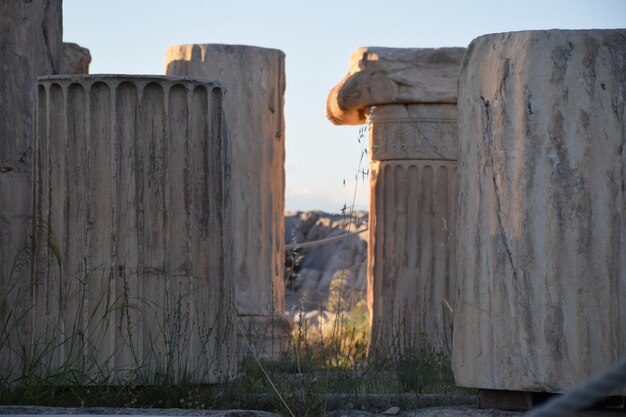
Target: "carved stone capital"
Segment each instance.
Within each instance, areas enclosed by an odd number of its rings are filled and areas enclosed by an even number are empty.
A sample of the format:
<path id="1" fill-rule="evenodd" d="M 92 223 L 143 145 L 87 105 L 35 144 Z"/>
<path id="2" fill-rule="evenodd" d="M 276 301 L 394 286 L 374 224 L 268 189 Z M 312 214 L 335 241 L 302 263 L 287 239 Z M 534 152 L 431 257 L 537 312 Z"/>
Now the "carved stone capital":
<path id="1" fill-rule="evenodd" d="M 457 136 L 456 105 L 451 104 L 429 105 L 414 104 L 412 105 L 391 105 L 377 106 L 372 115 L 373 120 L 370 135 L 370 158 L 377 161 L 392 160 L 457 160 Z"/>
<path id="2" fill-rule="evenodd" d="M 352 55 L 349 72 L 340 83 L 330 91 L 327 101 L 327 117 L 336 125 L 357 125 L 366 123 L 366 113 L 370 107 L 386 104 L 413 104 L 418 103 L 441 104 L 455 104 L 458 96 L 458 84 L 460 64 L 465 53 L 465 48 L 390 48 L 369 47 L 357 49 Z"/>

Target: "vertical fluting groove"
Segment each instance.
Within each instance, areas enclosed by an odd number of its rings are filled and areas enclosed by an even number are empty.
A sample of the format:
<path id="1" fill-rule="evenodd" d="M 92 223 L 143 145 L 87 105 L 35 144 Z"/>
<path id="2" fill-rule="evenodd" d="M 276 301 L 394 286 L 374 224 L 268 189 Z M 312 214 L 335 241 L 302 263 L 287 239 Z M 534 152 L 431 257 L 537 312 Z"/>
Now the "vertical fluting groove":
<path id="1" fill-rule="evenodd" d="M 82 355 L 82 362 L 87 368 L 97 366 L 108 370 L 106 383 L 115 383 L 125 376 L 124 370 L 141 365 L 138 375 L 148 381 L 163 371 L 175 379 L 188 375 L 200 381 L 209 382 L 232 371 L 232 346 L 228 346 L 228 301 L 226 258 L 230 257 L 230 242 L 225 242 L 229 205 L 228 153 L 222 123 L 222 93 L 211 84 L 97 79 L 92 80 L 40 82 L 37 92 L 37 133 L 35 147 L 35 210 L 46 233 L 42 235 L 33 267 L 31 329 L 31 338 L 64 335 L 74 330 L 85 336 L 86 345 L 78 347 L 68 344 L 51 352 L 51 365 L 58 366 L 71 355 Z"/>
<path id="2" fill-rule="evenodd" d="M 68 249 L 67 254 L 68 258 L 72 260 L 66 270 L 71 287 L 72 299 L 69 317 L 73 318 L 72 330 L 86 334 L 85 306 L 86 294 L 85 288 L 86 266 L 86 246 L 85 242 L 86 230 L 86 201 L 84 197 L 86 193 L 87 169 L 86 145 L 88 120 L 87 122 L 87 105 L 88 95 L 82 85 L 75 83 L 68 86 L 68 101 L 67 122 L 70 127 L 68 131 L 69 136 L 68 141 L 72 148 L 70 155 L 72 160 L 76 161 L 72 166 L 72 170 L 71 217 L 68 227 L 70 238 L 65 244 Z M 86 355 L 86 351 L 83 347 L 83 341 L 79 340 L 76 347 L 78 351 Z"/>
<path id="3" fill-rule="evenodd" d="M 210 310 L 214 307 L 209 303 L 207 283 L 208 279 L 208 260 L 206 255 L 210 250 L 206 244 L 208 229 L 207 219 L 208 211 L 205 200 L 207 174 L 203 172 L 204 164 L 204 150 L 208 144 L 204 124 L 208 115 L 206 106 L 208 100 L 206 88 L 197 85 L 190 94 L 190 119 L 189 163 L 190 167 L 189 174 L 189 185 L 190 193 L 189 198 L 190 216 L 195 227 L 190 228 L 190 236 L 192 252 L 191 257 L 191 272 L 194 300 L 195 304 L 194 309 L 198 328 L 207 331 L 212 327 L 209 318 L 198 306 L 203 305 Z M 207 334 L 200 331 L 197 335 L 194 345 L 197 357 L 202 357 L 205 353 L 206 340 Z"/>
<path id="4" fill-rule="evenodd" d="M 182 319 L 188 312 L 184 295 L 188 291 L 184 288 L 189 285 L 188 279 L 185 269 L 184 257 L 185 217 L 175 213 L 185 213 L 183 204 L 184 200 L 183 168 L 185 164 L 184 156 L 187 114 L 187 89 L 182 85 L 174 85 L 168 89 L 165 101 L 167 118 L 166 119 L 166 131 L 167 139 L 164 149 L 167 166 L 166 173 L 166 214 L 167 218 L 166 241 L 166 266 L 168 278 L 168 290 L 167 299 L 168 308 L 177 311 L 181 318 L 179 327 L 176 323 L 172 324 L 174 328 L 178 328 L 178 333 L 183 337 L 183 326 L 189 326 L 189 323 L 184 323 Z M 179 342 L 174 341 L 172 348 L 179 356 L 184 350 L 187 355 L 187 341 Z M 175 260 L 179 260 L 177 264 L 173 264 Z M 178 237 L 183 237 L 182 242 Z"/>
<path id="5" fill-rule="evenodd" d="M 423 177 L 423 171 L 417 164 L 414 169 L 415 177 L 415 190 L 417 203 L 415 212 L 411 213 L 416 225 L 415 234 L 416 232 L 416 244 L 415 249 L 416 259 L 415 261 L 416 279 L 426 275 L 422 265 L 424 241 L 427 237 L 424 231 L 424 227 L 422 219 L 422 214 L 426 210 L 425 201 L 423 194 L 423 189 L 422 185 Z M 416 307 L 424 304 L 422 282 L 418 281 L 412 290 L 415 294 L 416 303 Z"/>
<path id="6" fill-rule="evenodd" d="M 268 336 L 276 319 L 283 324 L 280 317 L 284 309 L 284 295 L 281 259 L 284 254 L 281 248 L 283 243 L 282 226 L 284 191 L 284 139 L 283 124 L 284 56 L 281 52 L 262 48 L 239 46 L 225 48 L 221 45 L 187 45 L 168 50 L 167 73 L 173 75 L 197 76 L 222 80 L 228 88 L 222 105 L 231 139 L 233 172 L 232 209 L 237 220 L 233 228 L 235 246 L 238 251 L 233 255 L 232 266 L 236 278 L 233 298 L 238 311 L 244 318 L 246 327 L 258 325 L 259 332 L 254 343 L 262 355 L 283 349 L 272 346 Z M 186 55 L 192 59 L 178 59 L 177 54 Z M 275 329 L 286 336 L 284 329 Z M 239 353 L 248 353 L 242 348 Z M 218 296 L 217 290 L 212 296 Z"/>
<path id="7" fill-rule="evenodd" d="M 378 267 L 374 249 L 377 245 L 376 236 L 380 236 L 379 225 L 377 219 L 378 213 L 377 209 L 381 203 L 381 193 L 377 191 L 380 184 L 378 179 L 379 173 L 379 163 L 375 161 L 370 161 L 370 177 L 369 181 L 370 191 L 370 215 L 368 221 L 368 230 L 367 265 L 367 301 L 369 308 L 370 345 L 374 345 L 378 341 L 376 318 L 379 312 L 376 303 L 377 299 L 374 295 L 379 281 L 373 278 L 379 276 Z"/>
<path id="8" fill-rule="evenodd" d="M 45 275 L 50 276 L 50 265 L 51 261 L 50 256 L 50 187 L 50 152 L 49 154 L 51 130 L 50 122 L 51 116 L 49 110 L 46 113 L 46 144 L 43 159 L 45 162 L 44 174 L 42 187 L 45 200 L 47 203 L 42 214 L 42 227 L 45 227 L 46 233 L 45 247 L 44 251 L 45 257 Z M 50 323 L 48 319 L 50 315 L 51 287 L 54 281 L 53 279 L 45 281 L 44 302 L 44 318 L 46 325 L 44 335 L 47 337 L 52 336 L 51 331 L 48 326 L 54 327 L 54 323 Z M 50 87 L 46 91 L 46 105 L 47 109 L 52 108 L 51 101 Z"/>
<path id="9" fill-rule="evenodd" d="M 436 226 L 435 242 L 437 255 L 434 257 L 436 262 L 434 276 L 439 278 L 434 279 L 433 286 L 434 297 L 432 298 L 434 314 L 434 320 L 429 323 L 436 338 L 441 338 L 441 345 L 445 347 L 448 341 L 446 335 L 446 325 L 443 308 L 444 304 L 444 300 L 449 298 L 446 289 L 447 284 L 450 280 L 449 271 L 447 267 L 450 253 L 447 243 L 447 238 L 448 207 L 449 203 L 447 199 L 448 193 L 448 188 L 451 184 L 448 176 L 449 170 L 447 166 L 436 167 L 437 177 L 437 181 L 435 187 L 437 199 L 437 203 L 435 208 L 436 218 L 435 226 Z M 439 324 L 439 326 L 433 326 L 433 322 Z"/>
<path id="10" fill-rule="evenodd" d="M 109 308 L 111 301 L 110 287 L 112 231 L 111 217 L 112 207 L 111 195 L 112 183 L 111 160 L 113 156 L 110 151 L 112 135 L 111 128 L 111 88 L 108 83 L 100 81 L 92 84 L 90 90 L 91 112 L 89 161 L 90 165 L 89 176 L 91 191 L 88 206 L 90 244 L 87 249 L 92 265 L 88 272 L 90 316 L 89 333 L 93 339 L 93 357 L 97 359 L 108 358 L 110 355 L 108 342 L 110 321 L 111 317 Z"/>
<path id="11" fill-rule="evenodd" d="M 143 215 L 144 227 L 142 239 L 144 240 L 144 267 L 143 298 L 154 306 L 167 306 L 164 291 L 165 287 L 164 276 L 165 267 L 164 263 L 163 220 L 164 210 L 163 203 L 163 168 L 162 151 L 163 121 L 163 106 L 164 92 L 162 86 L 153 82 L 145 85 L 140 105 L 139 117 L 140 121 L 139 135 L 142 152 L 143 173 L 142 178 L 144 192 L 143 197 Z M 158 350 L 151 353 L 158 356 L 167 352 L 166 337 L 160 326 L 167 327 L 169 313 L 166 308 L 160 310 L 153 307 L 146 310 L 144 314 L 144 341 Z M 159 351 L 159 346 L 166 351 Z M 153 367 L 152 372 L 157 371 Z"/>
<path id="12" fill-rule="evenodd" d="M 110 220 L 111 234 L 111 241 L 109 249 L 110 253 L 110 262 L 108 268 L 108 288 L 110 300 L 113 305 L 108 320 L 108 335 L 109 369 L 115 369 L 117 365 L 116 361 L 117 357 L 115 348 L 117 336 L 116 327 L 117 317 L 120 311 L 118 304 L 118 300 L 116 296 L 118 279 L 116 278 L 118 261 L 117 251 L 119 236 L 117 217 L 119 213 L 118 208 L 117 189 L 118 185 L 117 166 L 118 157 L 117 148 L 117 128 L 116 123 L 117 83 L 112 81 L 109 85 L 110 99 L 109 97 L 109 118 L 110 128 L 109 153 L 112 157 L 110 162 L 111 186 L 111 190 L 108 196 L 111 202 L 111 216 Z"/>
<path id="13" fill-rule="evenodd" d="M 163 228 L 164 242 L 163 240 L 164 260 L 163 269 L 162 273 L 164 281 L 164 300 L 166 315 L 165 323 L 166 331 L 165 339 L 166 351 L 166 369 L 172 369 L 176 373 L 173 364 L 173 357 L 175 354 L 177 336 L 180 336 L 180 329 L 175 321 L 176 312 L 174 310 L 174 304 L 172 298 L 172 278 L 169 266 L 170 255 L 169 250 L 169 229 L 168 225 L 169 195 L 169 188 L 168 155 L 169 149 L 168 144 L 170 136 L 169 133 L 169 109 L 170 85 L 161 85 L 163 92 L 161 104 L 163 108 L 163 134 L 161 138 L 161 151 L 159 157 L 162 161 L 162 168 L 163 174 L 160 182 L 163 195 Z"/>
<path id="14" fill-rule="evenodd" d="M 183 184 L 184 195 L 183 199 L 184 203 L 185 229 L 184 237 L 185 239 L 185 254 L 184 258 L 187 266 L 186 271 L 189 282 L 189 291 L 191 295 L 195 289 L 195 279 L 193 274 L 192 233 L 191 227 L 192 221 L 192 197 L 193 193 L 192 182 L 192 177 L 193 173 L 192 168 L 193 161 L 192 156 L 192 135 L 193 93 L 191 88 L 187 87 L 185 100 L 186 108 L 186 123 L 184 151 Z M 197 309 L 197 298 L 191 296 L 190 321 L 194 326 L 190 335 L 189 350 L 191 357 L 197 357 L 202 352 L 198 349 L 199 335 L 195 330 L 199 324 L 199 313 Z"/>
<path id="15" fill-rule="evenodd" d="M 420 273 L 418 265 L 419 258 L 419 254 L 416 249 L 420 236 L 418 233 L 419 227 L 419 223 L 416 217 L 419 195 L 419 170 L 414 166 L 409 166 L 407 172 L 408 177 L 406 194 L 408 199 L 407 216 L 409 220 L 407 229 L 406 242 L 408 250 L 408 257 L 406 267 L 409 272 L 407 279 L 416 279 Z M 408 306 L 414 306 L 418 305 L 419 299 L 419 288 L 409 288 L 405 291 Z"/>
<path id="16" fill-rule="evenodd" d="M 133 84 L 137 91 L 137 98 L 135 111 L 136 119 L 136 127 L 135 134 L 133 138 L 134 146 L 134 154 L 133 154 L 135 177 L 135 197 L 137 213 L 136 220 L 138 253 L 137 272 L 138 285 L 137 289 L 139 300 L 146 300 L 145 293 L 146 279 L 145 268 L 146 264 L 145 255 L 145 250 L 146 242 L 144 238 L 145 230 L 144 208 L 145 204 L 144 198 L 145 194 L 144 183 L 143 144 L 140 132 L 142 131 L 141 106 L 144 99 L 144 84 Z M 138 319 L 142 325 L 141 329 L 138 333 L 139 344 L 141 351 L 142 357 L 148 357 L 149 353 L 146 348 L 150 345 L 149 338 L 147 338 L 144 330 L 147 318 L 143 312 L 138 312 Z"/>
<path id="17" fill-rule="evenodd" d="M 174 304 L 172 298 L 172 272 L 169 268 L 170 255 L 169 250 L 169 229 L 168 224 L 169 212 L 169 192 L 168 151 L 169 153 L 168 143 L 170 138 L 169 131 L 169 109 L 170 85 L 161 85 L 163 92 L 161 103 L 163 110 L 163 134 L 161 138 L 161 151 L 159 157 L 162 161 L 162 168 L 163 174 L 160 182 L 163 195 L 163 231 L 164 238 L 163 245 L 164 261 L 162 274 L 164 281 L 164 300 L 166 315 L 165 325 L 166 329 L 165 343 L 166 345 L 166 369 L 171 369 L 176 372 L 173 365 L 173 357 L 176 349 L 175 342 L 180 335 L 180 331 L 175 320 Z"/>
<path id="18" fill-rule="evenodd" d="M 211 239 L 212 253 L 216 255 L 212 258 L 217 264 L 211 268 L 212 274 L 209 284 L 213 289 L 217 286 L 216 296 L 211 303 L 211 308 L 217 312 L 216 323 L 216 343 L 220 342 L 225 336 L 224 332 L 225 324 L 225 312 L 219 309 L 220 300 L 226 300 L 224 277 L 224 230 L 223 225 L 225 204 L 223 167 L 226 160 L 224 154 L 227 145 L 221 134 L 222 124 L 222 91 L 218 88 L 212 88 L 208 97 L 208 119 L 207 117 L 209 141 L 215 148 L 209 148 L 210 152 L 206 157 L 209 164 L 210 180 L 211 189 L 208 194 L 216 197 L 210 211 L 211 230 L 215 230 L 220 239 Z"/>
<path id="19" fill-rule="evenodd" d="M 388 278 L 385 273 L 385 264 L 379 261 L 376 269 L 380 271 L 380 278 L 375 284 L 375 289 L 374 296 L 376 301 L 375 306 L 379 313 L 375 318 L 376 332 L 382 343 L 383 328 L 386 325 L 381 322 L 381 317 L 384 317 L 386 312 L 384 308 L 385 304 L 381 303 L 380 298 L 376 297 L 377 292 L 379 295 L 383 288 L 389 288 Z M 379 260 L 391 258 L 388 248 L 388 243 L 384 238 L 384 231 L 382 225 L 389 222 L 387 206 L 390 205 L 389 200 L 389 193 L 383 194 L 381 189 L 381 200 L 377 213 L 382 220 L 381 226 L 381 233 L 376 236 L 380 238 L 375 241 L 380 245 L 381 254 Z M 379 166 L 379 171 L 378 178 L 382 181 L 389 181 L 390 173 L 384 166 Z M 393 308 L 394 299 L 392 299 L 389 304 L 388 308 Z"/>
<path id="20" fill-rule="evenodd" d="M 44 337 L 48 336 L 47 308 L 48 304 L 47 296 L 48 284 L 46 278 L 49 270 L 48 265 L 49 247 L 47 243 L 47 223 L 48 213 L 47 204 L 49 195 L 47 183 L 49 174 L 48 155 L 49 127 L 49 95 L 47 87 L 41 86 L 39 90 L 39 98 L 43 104 L 39 108 L 38 120 L 40 130 L 37 153 L 39 173 L 37 177 L 36 198 L 43 202 L 37 209 L 34 224 L 37 238 L 35 243 L 37 248 L 36 253 L 37 261 L 33 277 L 36 283 L 34 290 L 34 309 L 36 313 L 33 318 L 33 325 L 36 326 L 38 322 L 44 321 L 43 332 L 37 332 L 32 332 L 33 347 L 37 349 L 37 343 L 43 333 Z"/>
<path id="21" fill-rule="evenodd" d="M 91 241 L 93 234 L 91 230 L 90 210 L 91 204 L 91 194 L 90 190 L 92 181 L 90 179 L 91 164 L 89 156 L 91 152 L 92 144 L 92 118 L 93 110 L 91 104 L 92 91 L 91 86 L 87 85 L 87 87 L 83 86 L 85 90 L 86 128 L 85 133 L 85 170 L 84 174 L 85 182 L 85 209 L 84 213 L 85 221 L 85 228 L 83 236 L 85 245 L 83 278 L 84 282 L 83 318 L 84 328 L 84 333 L 89 340 L 91 336 L 89 329 L 89 320 L 90 316 L 89 311 L 91 307 L 90 296 L 91 281 L 90 276 L 92 273 L 91 254 L 89 249 L 91 246 Z M 83 360 L 88 363 L 90 356 L 89 348 L 83 349 Z"/>
<path id="22" fill-rule="evenodd" d="M 90 241 L 88 211 L 89 203 L 89 173 L 90 165 L 88 156 L 89 154 L 91 138 L 91 124 L 90 89 L 83 84 L 78 84 L 83 94 L 81 106 L 85 110 L 84 143 L 81 155 L 84 170 L 81 174 L 83 179 L 82 184 L 82 196 L 84 196 L 82 203 L 81 228 L 81 234 L 79 237 L 83 248 L 82 253 L 80 277 L 83 283 L 80 297 L 80 301 L 82 308 L 79 314 L 81 315 L 82 331 L 84 335 L 88 336 L 89 308 L 89 295 L 88 288 L 89 284 L 88 280 L 89 272 L 89 254 L 88 249 Z M 82 358 L 86 363 L 89 358 L 88 349 L 82 349 Z"/>
<path id="23" fill-rule="evenodd" d="M 128 103 L 117 111 L 121 112 L 120 120 L 128 124 L 127 142 L 129 147 L 127 160 L 128 166 L 128 173 L 131 177 L 129 181 L 127 211 L 130 216 L 126 223 L 129 231 L 128 239 L 132 245 L 127 264 L 127 269 L 131 275 L 125 274 L 129 295 L 129 301 L 134 297 L 138 300 L 144 300 L 144 292 L 143 288 L 145 284 L 144 271 L 144 246 L 143 235 L 144 231 L 143 214 L 144 197 L 143 180 L 143 169 L 140 137 L 139 133 L 140 127 L 139 111 L 143 88 L 131 82 L 126 82 L 125 85 L 128 92 Z M 132 332 L 131 325 L 137 324 L 143 326 L 144 322 L 143 314 L 136 309 L 127 308 L 128 316 L 127 332 L 131 349 L 131 353 L 143 358 L 147 356 L 146 349 L 147 342 L 142 331 L 136 331 Z M 136 352 L 133 351 L 132 341 L 135 341 Z M 127 114 L 128 110 L 131 114 L 130 121 Z"/>
<path id="24" fill-rule="evenodd" d="M 48 317 L 47 321 L 53 324 L 53 333 L 59 336 L 63 335 L 62 326 L 62 308 L 64 295 L 62 281 L 63 261 L 61 257 L 63 244 L 62 238 L 64 203 L 63 185 L 65 180 L 63 175 L 64 157 L 63 147 L 56 144 L 52 147 L 48 142 L 48 192 L 49 210 L 47 219 L 49 244 L 55 248 L 49 260 L 49 277 L 47 281 L 49 285 L 48 300 Z M 54 117 L 49 117 L 49 138 L 64 138 L 63 131 L 63 119 L 57 116 L 64 113 L 63 100 L 64 93 L 61 86 L 53 83 L 49 92 L 50 105 L 55 109 Z M 65 346 L 61 345 L 55 359 L 56 364 L 60 364 L 64 355 Z"/>
<path id="25" fill-rule="evenodd" d="M 400 348 L 405 349 L 425 334 L 432 347 L 450 355 L 451 333 L 449 315 L 446 316 L 444 300 L 449 304 L 454 304 L 451 279 L 450 263 L 455 254 L 449 243 L 450 224 L 454 222 L 452 210 L 456 197 L 450 189 L 457 187 L 451 175 L 455 162 L 447 161 L 410 161 L 384 161 L 373 164 L 373 200 L 372 215 L 375 221 L 376 233 L 370 244 L 372 248 L 370 261 L 373 293 L 370 302 L 373 325 L 377 323 L 376 333 L 380 343 L 400 343 Z"/>
<path id="26" fill-rule="evenodd" d="M 63 316 L 60 324 L 61 333 L 65 336 L 69 333 L 68 324 L 68 320 L 75 316 L 67 314 L 67 310 L 71 301 L 70 290 L 71 292 L 70 280 L 67 274 L 71 269 L 68 264 L 69 260 L 69 238 L 70 236 L 68 226 L 70 222 L 70 181 L 71 175 L 68 160 L 72 159 L 70 148 L 69 122 L 68 117 L 69 89 L 64 85 L 63 92 L 63 111 L 59 117 L 63 123 L 63 131 L 61 132 L 63 153 L 65 157 L 64 165 L 58 169 L 63 174 L 63 205 L 61 225 L 61 245 L 60 254 L 63 263 L 61 268 L 60 277 L 62 284 L 60 289 L 63 300 L 60 313 Z M 62 356 L 67 357 L 68 355 L 64 349 Z"/>

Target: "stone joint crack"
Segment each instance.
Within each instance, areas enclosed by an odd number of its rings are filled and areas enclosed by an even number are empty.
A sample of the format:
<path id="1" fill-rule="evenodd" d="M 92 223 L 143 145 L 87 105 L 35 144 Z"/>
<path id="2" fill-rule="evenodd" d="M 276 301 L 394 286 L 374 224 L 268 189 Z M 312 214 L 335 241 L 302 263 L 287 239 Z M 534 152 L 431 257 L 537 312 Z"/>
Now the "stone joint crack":
<path id="1" fill-rule="evenodd" d="M 498 232 L 507 255 L 513 274 L 513 278 L 517 281 L 517 271 L 514 264 L 512 254 L 504 229 L 502 218 L 502 213 L 500 197 L 500 191 L 498 186 L 492 150 L 493 146 L 491 122 L 491 114 L 490 103 L 482 96 L 480 96 L 483 106 L 483 111 L 485 126 L 485 133 L 487 145 L 487 152 L 492 171 L 492 180 L 494 188 L 497 212 L 497 220 Z"/>

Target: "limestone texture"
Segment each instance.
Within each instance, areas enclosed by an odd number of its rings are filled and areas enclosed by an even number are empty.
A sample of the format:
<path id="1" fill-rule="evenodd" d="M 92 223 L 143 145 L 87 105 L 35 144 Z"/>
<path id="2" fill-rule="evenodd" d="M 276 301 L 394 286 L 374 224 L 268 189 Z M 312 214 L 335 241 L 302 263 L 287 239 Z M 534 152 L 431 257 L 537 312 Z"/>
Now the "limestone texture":
<path id="1" fill-rule="evenodd" d="M 172 77 L 99 75 L 95 76 L 60 76 L 40 78 L 37 85 L 34 209 L 37 229 L 32 296 L 33 350 L 38 352 L 46 341 L 57 340 L 59 347 L 41 353 L 53 369 L 69 363 L 78 368 L 87 379 L 81 383 L 104 385 L 132 379 L 138 384 L 156 383 L 166 376 L 169 381 L 217 382 L 234 373 L 234 313 L 232 307 L 232 223 L 230 167 L 227 132 L 223 122 L 222 86 L 207 81 Z"/>
<path id="2" fill-rule="evenodd" d="M 453 307 L 456 297 L 456 287 L 455 231 L 458 187 L 456 161 L 421 160 L 372 162 L 370 170 L 371 195 L 368 276 L 368 303 L 370 307 L 371 337 L 372 350 L 381 353 L 416 348 L 424 337 L 432 348 L 449 356 L 451 352 Z"/>
<path id="3" fill-rule="evenodd" d="M 469 47 L 461 70 L 459 106 L 459 165 L 460 181 L 458 239 L 459 298 L 455 309 L 453 367 L 457 383 L 461 386 L 503 390 L 555 392 L 570 389 L 626 357 L 626 112 L 626 29 L 569 31 L 561 30 L 516 32 L 487 35 L 475 39 Z"/>
<path id="4" fill-rule="evenodd" d="M 465 52 L 465 48 L 395 48 L 368 47 L 357 49 L 352 55 L 350 62 L 350 70 L 341 82 L 330 91 L 327 101 L 327 116 L 332 123 L 339 125 L 352 125 L 365 124 L 369 107 L 384 104 L 410 104 L 421 103 L 444 104 L 455 104 L 458 93 L 458 76 L 461 60 Z"/>
<path id="5" fill-rule="evenodd" d="M 4 332 L 10 332 L 15 342 L 27 342 L 26 328 L 16 324 L 11 318 L 21 317 L 28 307 L 20 302 L 28 295 L 31 269 L 29 258 L 30 237 L 32 230 L 31 216 L 32 200 L 33 107 L 35 100 L 35 82 L 37 77 L 57 73 L 60 65 L 62 48 L 62 21 L 61 0 L 34 0 L 30 1 L 0 1 L 0 305 L 9 307 L 0 309 L 0 321 L 8 327 L 3 327 Z M 19 367 L 19 360 L 12 348 L 6 344 L 0 344 L 0 372 L 3 376 L 13 367 Z"/>
<path id="6" fill-rule="evenodd" d="M 239 314 L 248 321 L 258 318 L 259 323 L 251 327 L 261 329 L 268 328 L 262 323 L 275 323 L 276 338 L 283 340 L 285 323 L 278 324 L 284 312 L 284 282 L 283 275 L 284 253 L 284 198 L 285 178 L 284 167 L 285 153 L 284 108 L 285 74 L 284 53 L 278 50 L 251 46 L 210 44 L 172 46 L 166 53 L 166 75 L 202 77 L 223 82 L 227 87 L 224 103 L 232 148 L 232 165 L 235 248 L 234 259 L 235 297 Z M 282 344 L 270 342 L 257 347 L 261 352 L 272 355 L 274 351 L 264 352 L 263 346 L 274 346 L 278 351 L 287 347 Z M 249 334 L 250 338 L 261 341 L 267 338 L 263 330 L 260 334 Z"/>
<path id="7" fill-rule="evenodd" d="M 369 136 L 370 159 L 378 161 L 399 160 L 446 160 L 453 161 L 457 159 L 458 150 L 457 133 L 457 110 L 456 105 L 450 104 L 433 105 L 429 104 L 415 104 L 411 105 L 377 105 L 372 115 L 371 132 Z"/>
<path id="8" fill-rule="evenodd" d="M 370 116 L 370 202 L 368 262 L 368 298 L 371 332 L 370 346 L 371 354 L 378 355 L 415 349 L 426 341 L 431 348 L 447 356 L 451 356 L 453 313 L 457 289 L 456 274 L 455 233 L 458 186 L 456 161 L 457 147 L 456 106 L 452 104 L 419 104 L 406 105 L 394 104 L 378 105 Z"/>
<path id="9" fill-rule="evenodd" d="M 368 303 L 370 315 L 370 354 L 383 356 L 416 348 L 426 343 L 435 350 L 451 356 L 453 313 L 456 296 L 456 276 L 455 231 L 458 187 L 456 163 L 457 155 L 457 122 L 456 105 L 458 90 L 458 73 L 465 48 L 416 49 L 376 48 L 361 48 L 352 54 L 350 73 L 330 92 L 327 101 L 327 115 L 334 124 L 357 124 L 367 122 L 369 126 L 370 182 L 368 268 Z"/>
<path id="10" fill-rule="evenodd" d="M 59 73 L 71 75 L 88 74 L 89 72 L 89 65 L 92 59 L 89 50 L 86 48 L 82 47 L 75 43 L 63 43 L 63 57 Z"/>

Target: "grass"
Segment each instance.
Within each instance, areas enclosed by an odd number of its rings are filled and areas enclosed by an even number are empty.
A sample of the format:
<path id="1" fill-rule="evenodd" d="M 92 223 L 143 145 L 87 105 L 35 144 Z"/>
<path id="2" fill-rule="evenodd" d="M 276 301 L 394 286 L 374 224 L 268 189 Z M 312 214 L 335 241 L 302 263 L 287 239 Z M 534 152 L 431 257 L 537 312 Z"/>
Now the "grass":
<path id="1" fill-rule="evenodd" d="M 3 366 L 0 375 L 0 404 L 10 404 L 85 407 L 105 406 L 124 407 L 222 409 L 227 408 L 261 409 L 299 417 L 322 415 L 332 407 L 354 406 L 362 396 L 399 395 L 403 393 L 437 393 L 452 396 L 464 392 L 455 387 L 447 356 L 432 349 L 423 333 L 410 341 L 404 341 L 401 349 L 391 343 L 385 351 L 368 353 L 369 328 L 367 307 L 362 293 L 347 290 L 343 284 L 352 270 L 337 271 L 331 283 L 323 314 L 327 319 L 315 325 L 302 320 L 294 328 L 287 351 L 275 360 L 266 362 L 254 357 L 241 360 L 237 375 L 221 375 L 218 384 L 198 383 L 213 364 L 201 369 L 189 364 L 189 332 L 185 327 L 189 294 L 182 290 L 169 301 L 166 308 L 142 300 L 131 294 L 127 285 L 113 292 L 111 274 L 128 279 L 128 271 L 90 271 L 99 279 L 93 279 L 89 274 L 64 278 L 65 296 L 58 301 L 59 311 L 46 317 L 53 318 L 43 334 L 33 335 L 27 331 L 34 317 L 42 317 L 41 306 L 29 302 L 29 287 L 21 285 L 16 276 L 11 276 L 0 300 L 0 356 Z M 142 354 L 132 344 L 138 333 L 145 332 L 138 317 L 151 318 L 154 332 L 146 335 L 155 349 Z M 126 344 L 118 349 L 110 349 L 105 341 L 115 326 L 125 329 L 123 340 Z M 52 244 L 52 265 L 62 265 L 58 249 Z M 121 366 L 114 359 L 122 347 L 126 349 L 126 362 Z M 209 325 L 202 336 L 206 340 L 215 340 Z M 212 356 L 211 361 L 220 361 L 219 356 Z M 160 344 L 166 351 L 155 348 Z"/>
<path id="2" fill-rule="evenodd" d="M 129 284 L 137 272 L 125 268 L 88 270 L 76 276 L 68 276 L 62 267 L 61 251 L 50 231 L 39 227 L 37 234 L 40 245 L 23 244 L 10 276 L 3 283 L 5 289 L 0 297 L 0 404 L 81 407 L 109 406 L 114 407 L 224 409 L 255 409 L 278 412 L 285 416 L 302 417 L 323 415 L 332 408 L 381 408 L 381 404 L 359 403 L 363 397 L 392 396 L 398 398 L 405 393 L 436 393 L 451 397 L 465 392 L 455 386 L 447 355 L 434 351 L 422 333 L 398 346 L 392 340 L 385 349 L 368 353 L 370 335 L 368 312 L 363 293 L 347 290 L 344 284 L 352 270 L 338 271 L 331 283 L 327 302 L 322 306 L 324 320 L 314 324 L 300 320 L 293 330 L 289 344 L 284 354 L 272 361 L 253 356 L 240 360 L 237 374 L 222 373 L 216 376 L 217 383 L 204 383 L 208 374 L 231 368 L 230 364 L 223 365 L 225 356 L 212 350 L 228 349 L 233 335 L 220 332 L 215 322 L 199 320 L 199 312 L 190 307 L 195 288 L 179 288 L 164 306 L 141 297 Z M 41 256 L 42 247 L 46 259 L 44 275 L 54 270 L 60 287 L 53 291 L 55 309 L 44 303 L 23 279 L 29 269 L 36 275 L 40 273 L 32 268 L 33 255 Z M 359 135 L 362 151 L 356 178 L 368 176 L 361 164 L 366 157 L 365 142 L 366 129 L 360 129 Z M 190 347 L 194 344 L 202 347 L 202 361 L 193 361 Z M 33 322 L 46 321 L 45 331 L 35 335 L 30 332 Z M 119 346 L 109 344 L 110 334 L 118 334 Z M 355 204 L 343 206 L 342 212 L 349 217 Z M 143 350 L 137 345 L 142 337 L 152 349 Z M 36 288 L 47 288 L 45 280 Z M 292 266 L 299 261 L 295 253 Z"/>

